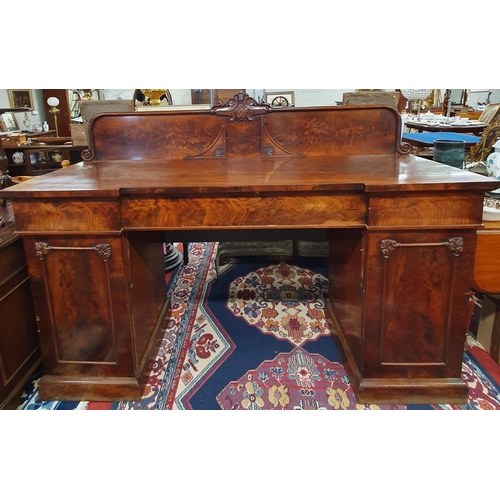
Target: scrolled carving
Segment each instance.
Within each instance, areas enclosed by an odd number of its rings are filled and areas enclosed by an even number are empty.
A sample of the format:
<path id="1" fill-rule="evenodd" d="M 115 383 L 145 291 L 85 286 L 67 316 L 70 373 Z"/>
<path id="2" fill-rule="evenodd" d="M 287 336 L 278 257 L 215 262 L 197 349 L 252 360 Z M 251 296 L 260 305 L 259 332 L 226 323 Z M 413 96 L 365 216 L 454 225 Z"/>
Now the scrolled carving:
<path id="1" fill-rule="evenodd" d="M 392 251 L 399 246 L 401 245 L 394 240 L 389 239 L 385 239 L 380 242 L 380 247 L 383 257 L 387 259 Z"/>
<path id="2" fill-rule="evenodd" d="M 44 242 L 36 242 L 35 245 L 35 251 L 37 256 L 40 260 L 44 260 L 45 258 L 53 248 L 51 246 Z"/>
<path id="3" fill-rule="evenodd" d="M 230 99 L 224 104 L 218 102 L 212 107 L 211 112 L 217 115 L 229 116 L 231 121 L 252 121 L 255 116 L 266 114 L 271 108 L 270 104 L 266 103 L 259 103 L 253 98 L 244 92 L 240 92 Z"/>
<path id="4" fill-rule="evenodd" d="M 406 154 L 410 153 L 411 149 L 411 145 L 408 143 L 402 142 L 397 144 L 397 152 L 401 154 Z"/>
<path id="5" fill-rule="evenodd" d="M 92 159 L 93 158 L 93 154 L 91 150 L 90 149 L 86 149 L 81 152 L 81 158 L 86 161 L 88 161 Z"/>
<path id="6" fill-rule="evenodd" d="M 109 244 L 98 244 L 93 247 L 93 248 L 97 253 L 103 260 L 104 262 L 108 261 L 111 255 L 111 245 Z"/>
<path id="7" fill-rule="evenodd" d="M 460 253 L 463 252 L 463 244 L 464 246 L 463 238 L 459 237 L 449 238 L 448 241 L 444 244 L 455 256 L 459 256 Z"/>

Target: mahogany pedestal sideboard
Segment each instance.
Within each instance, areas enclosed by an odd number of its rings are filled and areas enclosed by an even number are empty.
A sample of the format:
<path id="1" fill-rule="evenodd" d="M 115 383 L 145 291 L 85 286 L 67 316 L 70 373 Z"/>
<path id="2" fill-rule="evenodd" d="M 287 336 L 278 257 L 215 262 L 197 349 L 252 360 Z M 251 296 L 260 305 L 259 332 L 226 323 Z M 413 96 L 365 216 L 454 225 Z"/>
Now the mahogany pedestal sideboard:
<path id="1" fill-rule="evenodd" d="M 19 398 L 26 383 L 37 368 L 41 360 L 36 321 L 31 293 L 30 282 L 25 258 L 22 238 L 15 235 L 14 219 L 11 204 L 0 206 L 0 217 L 3 217 L 4 225 L 0 229 L 0 409 L 13 409 L 17 407 Z"/>
<path id="2" fill-rule="evenodd" d="M 39 324 L 44 374 L 38 386 L 42 400 L 135 400 L 141 397 L 150 369 L 149 360 L 156 355 L 156 339 L 168 320 L 162 246 L 166 231 L 169 241 L 221 241 L 221 232 L 235 237 L 268 234 L 270 239 L 300 239 L 303 231 L 321 231 L 329 243 L 329 292 L 325 313 L 344 355 L 351 382 L 360 403 L 464 403 L 468 393 L 461 371 L 473 272 L 477 230 L 482 227 L 483 194 L 500 186 L 499 181 L 408 154 L 410 146 L 401 142 L 401 115 L 389 106 L 349 106 L 306 108 L 271 108 L 241 92 L 227 102 L 208 110 L 171 112 L 113 113 L 96 115 L 89 124 L 89 150 L 83 153 L 83 162 L 3 190 L 13 204 L 19 235 L 23 236 Z"/>

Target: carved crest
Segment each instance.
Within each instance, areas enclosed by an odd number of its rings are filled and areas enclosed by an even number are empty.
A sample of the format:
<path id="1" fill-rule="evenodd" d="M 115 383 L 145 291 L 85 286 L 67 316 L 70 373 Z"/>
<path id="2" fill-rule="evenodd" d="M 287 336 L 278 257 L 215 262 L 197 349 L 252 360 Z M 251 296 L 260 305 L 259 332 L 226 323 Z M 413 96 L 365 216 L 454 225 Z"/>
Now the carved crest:
<path id="1" fill-rule="evenodd" d="M 253 98 L 244 92 L 240 92 L 223 104 L 219 102 L 212 107 L 211 112 L 217 115 L 229 116 L 231 121 L 251 121 L 256 116 L 265 114 L 271 110 L 270 104 L 266 103 L 259 103 Z"/>

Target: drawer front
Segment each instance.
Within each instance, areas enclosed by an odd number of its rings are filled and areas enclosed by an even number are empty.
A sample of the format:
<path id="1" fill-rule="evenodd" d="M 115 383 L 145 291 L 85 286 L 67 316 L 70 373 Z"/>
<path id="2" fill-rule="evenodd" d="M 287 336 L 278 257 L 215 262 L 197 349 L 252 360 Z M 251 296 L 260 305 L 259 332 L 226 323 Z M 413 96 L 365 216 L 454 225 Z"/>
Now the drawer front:
<path id="1" fill-rule="evenodd" d="M 95 231 L 111 231 L 120 229 L 119 203 L 115 201 L 85 200 L 87 199 L 78 200 L 74 199 L 70 201 L 64 200 L 31 201 L 15 200 L 13 204 L 18 232 L 45 232 L 66 231 L 70 232 Z"/>
<path id="2" fill-rule="evenodd" d="M 271 196 L 203 197 L 164 199 L 127 198 L 122 201 L 122 219 L 124 228 L 129 229 L 145 227 L 162 229 L 177 228 L 259 228 L 269 227 L 300 228 L 359 227 L 365 225 L 366 207 L 363 195 L 310 195 L 293 195 L 289 196 Z"/>
<path id="3" fill-rule="evenodd" d="M 442 193 L 431 194 L 405 193 L 404 195 L 380 197 L 371 197 L 369 201 L 369 226 L 392 227 L 418 227 L 468 225 L 481 224 L 482 214 L 483 195 L 475 193 L 462 193 L 458 194 Z"/>

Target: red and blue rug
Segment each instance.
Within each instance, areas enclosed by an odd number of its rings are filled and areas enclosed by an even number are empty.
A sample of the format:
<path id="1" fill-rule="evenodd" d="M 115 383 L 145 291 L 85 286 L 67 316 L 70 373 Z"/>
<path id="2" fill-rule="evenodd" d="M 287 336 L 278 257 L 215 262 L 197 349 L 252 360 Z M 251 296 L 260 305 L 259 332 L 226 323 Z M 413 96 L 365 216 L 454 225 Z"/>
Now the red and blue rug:
<path id="1" fill-rule="evenodd" d="M 500 409 L 500 368 L 469 333 L 464 347 L 463 370 L 462 376 L 469 386 L 469 401 L 463 405 L 361 405 L 356 402 L 350 383 L 323 312 L 327 290 L 327 264 L 324 259 L 300 258 L 283 261 L 268 258 L 231 260 L 222 266 L 217 280 L 214 267 L 215 243 L 191 243 L 189 264 L 178 268 L 170 278 L 167 286 L 172 312 L 167 328 L 159 342 L 159 350 L 143 397 L 140 401 L 115 403 L 39 401 L 37 386 L 41 373 L 34 376 L 27 386 L 18 410 L 166 410 L 170 409 L 185 410 L 363 410 L 394 409 L 401 410 L 434 409 L 463 410 Z"/>

